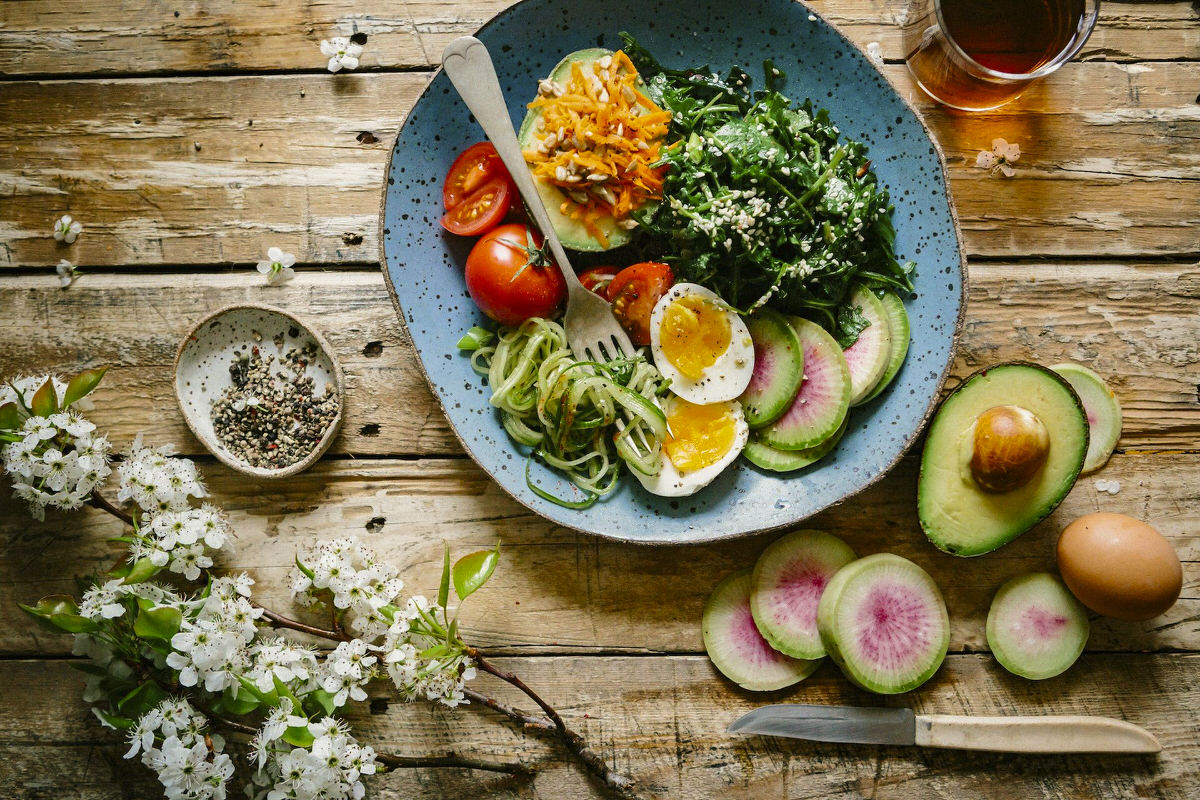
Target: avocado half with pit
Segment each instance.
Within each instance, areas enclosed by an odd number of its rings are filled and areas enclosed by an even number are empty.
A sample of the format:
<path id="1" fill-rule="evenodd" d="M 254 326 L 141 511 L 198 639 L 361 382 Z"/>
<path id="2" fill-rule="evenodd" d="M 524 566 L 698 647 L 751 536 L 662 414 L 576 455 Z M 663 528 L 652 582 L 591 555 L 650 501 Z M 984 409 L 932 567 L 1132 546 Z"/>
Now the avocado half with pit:
<path id="1" fill-rule="evenodd" d="M 1033 363 L 1015 362 L 988 367 L 970 376 L 943 402 L 931 424 L 922 455 L 918 491 L 918 512 L 923 531 L 939 549 L 958 556 L 974 556 L 990 552 L 1020 536 L 1051 513 L 1072 488 L 1083 466 L 1089 443 L 1089 428 L 1082 402 L 1069 383 L 1051 370 Z"/>
<path id="2" fill-rule="evenodd" d="M 563 247 L 579 251 L 595 252 L 613 249 L 628 243 L 632 237 L 632 231 L 621 228 L 612 217 L 600 219 L 596 224 L 608 241 L 607 248 L 589 232 L 583 223 L 562 212 L 562 207 L 565 202 L 569 211 L 575 204 L 567 194 L 557 187 L 535 175 L 535 185 Z M 613 55 L 613 51 L 601 48 L 588 48 L 571 53 L 561 60 L 551 72 L 549 79 L 560 84 L 564 84 L 570 79 L 572 63 L 579 63 L 585 74 L 591 73 L 593 63 L 604 57 Z M 518 130 L 518 140 L 523 150 L 533 150 L 550 132 L 541 130 L 542 110 L 530 109 Z"/>

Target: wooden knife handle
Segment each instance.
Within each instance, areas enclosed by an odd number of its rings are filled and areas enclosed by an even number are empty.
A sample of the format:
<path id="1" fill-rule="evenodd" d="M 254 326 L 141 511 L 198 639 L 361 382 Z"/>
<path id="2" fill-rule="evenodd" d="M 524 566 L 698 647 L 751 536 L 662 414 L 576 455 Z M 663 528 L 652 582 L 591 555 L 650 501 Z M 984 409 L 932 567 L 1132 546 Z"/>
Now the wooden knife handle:
<path id="1" fill-rule="evenodd" d="M 915 744 L 941 748 L 1020 753 L 1157 753 L 1162 749 L 1157 739 L 1144 729 L 1125 721 L 1101 717 L 1077 716 L 975 717 L 947 715 L 917 715 Z"/>

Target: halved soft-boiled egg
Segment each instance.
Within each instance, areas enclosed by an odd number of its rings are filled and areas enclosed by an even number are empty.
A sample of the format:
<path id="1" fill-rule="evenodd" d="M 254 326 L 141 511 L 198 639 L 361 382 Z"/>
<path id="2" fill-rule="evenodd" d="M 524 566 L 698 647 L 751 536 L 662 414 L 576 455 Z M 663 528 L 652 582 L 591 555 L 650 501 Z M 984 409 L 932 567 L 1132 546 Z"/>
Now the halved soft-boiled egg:
<path id="1" fill-rule="evenodd" d="M 686 496 L 695 493 L 710 483 L 733 462 L 746 445 L 749 431 L 740 403 L 733 401 L 699 405 L 678 397 L 668 397 L 663 404 L 668 431 L 663 443 L 658 475 L 648 476 L 632 471 L 648 491 L 661 496 Z"/>
<path id="2" fill-rule="evenodd" d="M 655 305 L 650 318 L 651 348 L 656 367 L 671 383 L 669 389 L 678 396 L 697 404 L 719 403 L 739 397 L 745 390 L 752 376 L 754 364 L 753 344 L 746 325 L 738 314 L 730 309 L 715 293 L 697 284 L 677 283 Z"/>

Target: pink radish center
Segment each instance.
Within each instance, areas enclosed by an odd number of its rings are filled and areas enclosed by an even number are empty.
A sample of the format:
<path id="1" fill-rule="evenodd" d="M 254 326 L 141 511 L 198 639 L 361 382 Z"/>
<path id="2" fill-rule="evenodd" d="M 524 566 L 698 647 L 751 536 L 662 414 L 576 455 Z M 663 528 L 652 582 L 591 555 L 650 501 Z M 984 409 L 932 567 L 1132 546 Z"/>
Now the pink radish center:
<path id="1" fill-rule="evenodd" d="M 852 369 L 865 360 L 869 361 L 873 360 L 873 353 L 878 349 L 881 336 L 879 326 L 872 324 L 862 331 L 855 343 L 842 352 Z"/>
<path id="2" fill-rule="evenodd" d="M 793 566 L 780 577 L 777 590 L 770 595 L 770 604 L 774 618 L 782 624 L 791 623 L 800 628 L 815 630 L 817 610 L 820 598 L 828 581 L 828 574 L 818 568 L 811 565 L 798 564 Z"/>
<path id="3" fill-rule="evenodd" d="M 762 666 L 778 663 L 782 658 L 781 654 L 772 648 L 762 636 L 754 622 L 748 603 L 736 610 L 732 616 L 730 635 L 738 651 L 738 657 L 748 664 Z"/>
<path id="4" fill-rule="evenodd" d="M 886 670 L 902 670 L 926 656 L 931 646 L 932 625 L 929 605 L 923 595 L 900 583 L 880 583 L 871 587 L 854 613 L 854 619 L 858 649 L 861 656 L 876 668 Z"/>
<path id="5" fill-rule="evenodd" d="M 771 348 L 765 347 L 760 343 L 755 342 L 754 347 L 754 366 L 749 386 L 749 392 L 763 392 L 769 384 L 774 367 L 773 352 Z"/>
<path id="6" fill-rule="evenodd" d="M 1069 621 L 1064 615 L 1052 609 L 1040 606 L 1029 606 L 1021 611 L 1008 625 L 1010 634 L 1019 646 L 1031 652 L 1042 652 L 1053 648 L 1061 638 Z"/>

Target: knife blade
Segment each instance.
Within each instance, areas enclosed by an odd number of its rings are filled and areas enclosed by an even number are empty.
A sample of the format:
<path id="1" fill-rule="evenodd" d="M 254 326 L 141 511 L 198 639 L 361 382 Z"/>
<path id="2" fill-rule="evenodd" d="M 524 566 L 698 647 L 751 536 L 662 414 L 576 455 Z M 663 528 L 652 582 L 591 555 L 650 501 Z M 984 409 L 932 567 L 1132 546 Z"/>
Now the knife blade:
<path id="1" fill-rule="evenodd" d="M 1153 735 L 1141 728 L 1125 721 L 1102 717 L 1080 716 L 1036 716 L 984 717 L 941 715 L 918 715 L 906 708 L 873 708 L 793 704 L 780 704 L 761 707 L 748 712 L 729 726 L 728 733 L 769 735 L 828 742 L 903 745 L 1019 753 L 1158 753 L 1162 747 Z"/>

